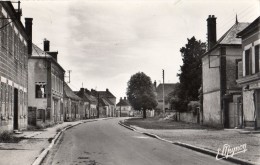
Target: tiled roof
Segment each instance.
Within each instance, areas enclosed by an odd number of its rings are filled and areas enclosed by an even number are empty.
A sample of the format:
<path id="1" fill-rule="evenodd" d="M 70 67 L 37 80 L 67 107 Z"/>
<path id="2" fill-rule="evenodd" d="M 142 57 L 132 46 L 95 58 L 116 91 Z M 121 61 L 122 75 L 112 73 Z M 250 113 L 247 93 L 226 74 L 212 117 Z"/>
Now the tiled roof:
<path id="1" fill-rule="evenodd" d="M 74 93 L 71 89 L 67 84 L 66 82 L 64 85 L 64 91 L 65 97 L 70 98 L 74 100 L 82 100 L 80 97 L 75 94 Z"/>
<path id="2" fill-rule="evenodd" d="M 240 38 L 237 38 L 237 33 L 238 33 L 244 29 L 250 24 L 248 23 L 235 23 L 222 37 L 218 40 L 217 44 L 241 44 L 242 42 Z"/>
<path id="3" fill-rule="evenodd" d="M 120 102 L 115 105 L 117 106 L 131 106 L 128 100 L 122 99 L 119 101 Z"/>
<path id="4" fill-rule="evenodd" d="M 88 102 L 92 104 L 97 104 L 97 98 L 85 92 L 80 90 L 81 91 L 76 92 L 76 95 L 83 99 L 83 100 Z"/>

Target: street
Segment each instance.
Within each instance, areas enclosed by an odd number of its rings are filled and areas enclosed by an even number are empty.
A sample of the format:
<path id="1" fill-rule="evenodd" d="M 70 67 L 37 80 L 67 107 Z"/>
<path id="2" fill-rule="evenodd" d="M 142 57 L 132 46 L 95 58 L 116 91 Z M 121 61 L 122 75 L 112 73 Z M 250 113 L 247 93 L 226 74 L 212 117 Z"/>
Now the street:
<path id="1" fill-rule="evenodd" d="M 184 148 L 164 142 L 158 140 L 127 129 L 117 124 L 120 119 L 110 119 L 108 120 L 96 121 L 83 124 L 66 131 L 56 146 L 52 150 L 42 164 L 60 164 L 65 165 L 69 164 L 106 165 L 148 165 L 155 164 L 153 165 L 192 164 L 232 164 L 222 160 L 217 160 L 213 157 L 206 155 Z"/>

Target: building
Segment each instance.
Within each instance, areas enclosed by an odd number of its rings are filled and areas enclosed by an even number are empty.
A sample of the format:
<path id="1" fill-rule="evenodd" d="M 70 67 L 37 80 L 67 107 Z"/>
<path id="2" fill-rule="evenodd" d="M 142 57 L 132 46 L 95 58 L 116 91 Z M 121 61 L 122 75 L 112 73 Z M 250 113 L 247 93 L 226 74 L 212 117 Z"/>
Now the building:
<path id="1" fill-rule="evenodd" d="M 74 92 L 75 94 L 81 98 L 82 98 L 84 105 L 84 110 L 86 115 L 85 116 L 86 120 L 88 118 L 96 118 L 98 114 L 97 111 L 97 107 L 98 101 L 96 97 L 92 96 L 90 91 L 88 89 L 80 88 L 80 91 L 76 92 Z"/>
<path id="2" fill-rule="evenodd" d="M 84 103 L 82 99 L 74 93 L 68 85 L 67 83 L 64 83 L 64 120 L 67 121 L 79 120 L 82 119 L 86 117 L 86 112 L 84 108 Z"/>
<path id="3" fill-rule="evenodd" d="M 123 100 L 122 98 L 123 97 L 121 97 L 119 102 L 116 105 L 116 110 L 119 115 L 118 116 L 122 117 L 126 117 L 133 116 L 134 115 L 134 111 L 127 98 L 125 96 Z"/>
<path id="4" fill-rule="evenodd" d="M 156 108 L 156 109 L 163 110 L 163 96 L 164 96 L 164 110 L 169 110 L 171 109 L 168 97 L 169 94 L 175 90 L 175 84 L 173 83 L 165 83 L 164 82 L 164 87 L 163 86 L 163 84 L 160 83 L 157 87 L 156 84 L 156 82 L 154 82 L 155 90 L 156 99 L 158 103 L 157 107 Z M 163 94 L 163 87 L 164 88 L 164 89 L 164 95 Z"/>
<path id="5" fill-rule="evenodd" d="M 203 106 L 203 124 L 206 125 L 223 128 L 232 128 L 241 126 L 241 109 L 240 105 L 241 93 L 241 88 L 237 85 L 236 80 L 238 77 L 238 63 L 242 60 L 242 56 L 241 39 L 235 37 L 238 33 L 244 29 L 250 24 L 246 23 L 241 23 L 236 20 L 235 24 L 217 41 L 216 38 L 216 18 L 214 15 L 210 15 L 207 20 L 208 30 L 208 49 L 206 53 L 202 55 L 202 72 Z"/>
<path id="6" fill-rule="evenodd" d="M 15 9 L 10 1 L 0 1 L 0 16 L 1 14 L 0 25 L 1 29 L 0 34 L 0 96 L 0 131 L 5 130 L 11 131 L 14 130 L 21 130 L 27 128 L 27 120 L 28 116 L 27 111 L 27 103 L 28 87 L 27 89 L 28 74 L 27 70 L 28 64 L 28 42 L 30 39 L 27 34 L 26 27 L 28 30 L 28 25 L 32 24 L 32 18 L 25 18 L 26 23 L 24 27 L 20 19 L 21 15 L 21 9 Z"/>
<path id="7" fill-rule="evenodd" d="M 256 129 L 260 129 L 260 75 L 259 71 L 260 65 L 259 67 L 260 35 L 260 17 L 259 17 L 242 31 L 237 34 L 238 38 L 242 38 L 242 47 L 243 53 L 242 57 L 243 75 L 237 82 L 242 86 L 243 90 L 243 119 L 244 123 L 243 123 L 245 127 L 251 127 Z"/>
<path id="8" fill-rule="evenodd" d="M 106 89 L 106 91 L 97 91 L 93 89 L 91 89 L 91 95 L 95 96 L 98 100 L 99 99 L 105 98 L 110 105 L 110 109 L 109 107 L 107 114 L 107 117 L 112 117 L 116 116 L 116 97 L 108 90 L 110 89 Z"/>
<path id="9" fill-rule="evenodd" d="M 48 40 L 44 40 L 44 50 L 42 50 L 38 47 L 32 43 L 32 54 L 29 58 L 28 63 L 28 94 L 29 92 L 28 99 L 28 110 L 30 114 L 29 119 L 29 123 L 33 125 L 41 124 L 46 125 L 52 124 L 64 121 L 63 105 L 64 85 L 64 77 L 65 71 L 60 65 L 57 60 L 58 52 L 53 52 L 49 51 L 50 46 Z"/>

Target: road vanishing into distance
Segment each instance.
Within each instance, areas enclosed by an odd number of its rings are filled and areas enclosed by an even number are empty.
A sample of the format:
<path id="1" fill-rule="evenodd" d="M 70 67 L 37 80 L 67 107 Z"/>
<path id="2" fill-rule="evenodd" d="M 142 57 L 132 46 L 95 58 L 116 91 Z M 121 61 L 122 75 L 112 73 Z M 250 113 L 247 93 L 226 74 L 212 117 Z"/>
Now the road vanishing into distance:
<path id="1" fill-rule="evenodd" d="M 123 119 L 114 118 L 111 119 L 89 122 L 79 125 L 68 130 L 64 133 L 57 144 L 53 148 L 44 161 L 43 164 L 49 165 L 51 164 L 56 165 L 60 164 L 61 165 L 176 165 L 180 164 L 187 165 L 191 164 L 204 165 L 212 165 L 216 164 L 221 165 L 233 164 L 223 160 L 216 160 L 214 157 L 199 153 L 195 151 L 175 145 L 152 138 L 147 136 L 127 129 L 119 125 L 118 122 Z"/>

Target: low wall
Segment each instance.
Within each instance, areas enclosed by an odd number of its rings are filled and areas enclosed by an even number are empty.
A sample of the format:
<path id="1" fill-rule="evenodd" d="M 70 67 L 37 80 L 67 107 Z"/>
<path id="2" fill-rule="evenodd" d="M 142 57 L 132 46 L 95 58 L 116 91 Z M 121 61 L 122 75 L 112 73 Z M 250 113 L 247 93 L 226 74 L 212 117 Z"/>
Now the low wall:
<path id="1" fill-rule="evenodd" d="M 193 113 L 194 112 L 185 112 L 179 113 L 178 111 L 177 116 L 177 120 L 180 121 L 186 122 L 189 123 L 199 123 L 198 120 L 198 115 Z"/>

